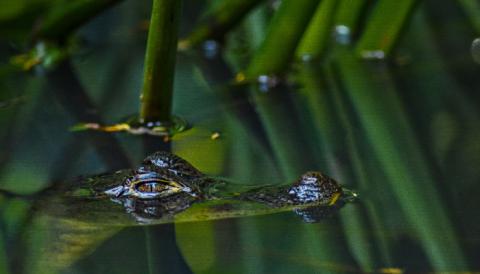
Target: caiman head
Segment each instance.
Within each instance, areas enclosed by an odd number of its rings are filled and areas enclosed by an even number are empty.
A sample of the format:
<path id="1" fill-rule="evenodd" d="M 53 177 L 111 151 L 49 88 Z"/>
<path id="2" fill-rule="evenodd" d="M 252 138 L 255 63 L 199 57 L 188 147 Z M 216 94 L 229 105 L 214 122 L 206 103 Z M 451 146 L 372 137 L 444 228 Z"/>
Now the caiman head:
<path id="1" fill-rule="evenodd" d="M 156 152 L 143 160 L 140 166 L 135 169 L 119 171 L 113 174 L 92 180 L 95 181 L 103 181 L 103 183 L 96 183 L 98 187 L 94 187 L 94 191 L 99 196 L 107 196 L 113 201 L 120 204 L 141 223 L 145 223 L 157 218 L 166 218 L 171 217 L 189 207 L 195 202 L 204 198 L 203 188 L 206 183 L 210 183 L 213 181 L 203 174 L 182 158 L 167 152 Z"/>
<path id="2" fill-rule="evenodd" d="M 123 179 L 119 184 L 104 190 L 104 194 L 116 198 L 133 198 L 145 200 L 158 199 L 162 199 L 173 195 L 184 194 L 194 197 L 199 197 L 201 193 L 198 183 L 205 175 L 203 174 L 182 158 L 167 152 L 157 152 L 145 159 L 140 166 Z"/>

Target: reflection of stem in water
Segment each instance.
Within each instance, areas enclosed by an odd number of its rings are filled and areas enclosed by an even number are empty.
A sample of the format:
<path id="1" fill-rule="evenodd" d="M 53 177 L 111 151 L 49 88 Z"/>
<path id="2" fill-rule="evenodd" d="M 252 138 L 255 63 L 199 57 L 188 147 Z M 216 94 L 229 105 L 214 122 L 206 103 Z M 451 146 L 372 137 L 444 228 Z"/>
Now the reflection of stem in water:
<path id="1" fill-rule="evenodd" d="M 204 58 L 196 60 L 196 64 L 199 64 L 201 69 L 202 75 L 211 86 L 215 89 L 217 94 L 222 101 L 222 105 L 228 107 L 229 113 L 231 115 L 240 123 L 244 126 L 247 132 L 252 135 L 255 140 L 259 143 L 262 148 L 266 149 L 268 154 L 271 154 L 271 146 L 266 138 L 266 134 L 264 129 L 254 107 L 248 99 L 248 88 L 243 85 L 227 85 L 233 78 L 233 73 L 229 66 L 226 63 L 221 54 L 218 54 L 207 59 Z M 226 85 L 223 87 L 215 87 L 220 84 L 221 85 Z"/>
<path id="2" fill-rule="evenodd" d="M 101 97 L 98 101 L 97 105 L 101 105 L 101 109 L 97 110 L 98 116 L 90 122 L 101 123 L 101 117 L 108 113 L 108 109 L 113 106 L 114 111 L 119 109 L 116 98 L 126 95 L 124 94 L 118 94 L 125 82 L 118 79 L 129 79 L 127 76 L 134 64 L 135 56 L 131 54 L 127 54 L 126 49 L 122 48 L 118 54 L 118 58 L 115 59 L 111 66 L 112 70 L 111 76 L 109 82 L 103 87 Z M 51 181 L 58 181 L 63 180 L 69 175 L 76 162 L 75 159 L 78 159 L 85 149 L 88 144 L 87 144 L 85 136 L 88 136 L 95 131 L 90 131 L 85 133 L 79 132 L 73 134 L 72 138 L 67 140 L 67 144 L 63 144 L 62 155 L 58 157 L 52 166 L 56 167 L 50 174 Z M 110 161 L 105 162 L 108 170 L 114 170 L 121 168 L 128 167 L 129 163 L 116 164 L 112 166 Z M 124 47 L 128 47 L 128 51 L 132 51 L 132 47 L 138 46 L 139 43 L 129 43 Z M 92 109 L 92 106 L 85 105 L 83 109 Z M 110 149 L 114 150 L 119 147 L 113 147 Z M 125 22 L 125 17 L 122 18 Z"/>
<path id="3" fill-rule="evenodd" d="M 456 84 L 462 88 L 462 93 L 467 95 L 469 101 L 476 104 L 474 108 L 479 109 L 480 101 L 480 95 L 478 91 L 480 88 L 480 81 L 478 81 L 478 75 L 480 75 L 480 66 L 473 64 L 472 56 L 468 51 L 474 38 L 478 37 L 480 30 L 476 30 L 475 36 L 473 36 L 473 30 L 464 23 L 464 13 L 458 9 L 457 2 L 467 2 L 467 0 L 447 1 L 438 6 L 436 1 L 425 1 L 425 12 L 419 16 L 424 15 L 425 26 L 423 27 L 430 37 L 429 42 L 434 45 L 435 52 L 438 53 L 438 61 L 443 63 L 442 68 L 446 69 L 451 77 L 456 81 Z M 480 22 L 479 10 L 475 10 L 475 16 Z M 475 0 L 477 8 L 480 6 L 480 2 Z M 414 43 L 415 47 L 421 43 Z M 431 60 L 430 64 L 435 61 Z"/>
<path id="4" fill-rule="evenodd" d="M 202 75 L 220 97 L 223 106 L 227 106 L 228 114 L 233 118 L 227 118 L 226 131 L 237 137 L 242 134 L 249 134 L 246 138 L 232 142 L 229 147 L 235 149 L 228 154 L 232 162 L 230 176 L 249 182 L 256 181 L 262 172 L 268 172 L 275 169 L 265 169 L 258 166 L 259 156 L 267 157 L 266 162 L 273 165 L 271 149 L 264 130 L 254 107 L 248 99 L 248 91 L 247 86 L 227 85 L 233 77 L 233 73 L 223 58 L 221 53 L 207 58 L 198 59 L 195 63 L 200 65 Z M 248 218 L 244 218 L 222 222 L 206 222 L 201 224 L 203 233 L 212 233 L 216 235 L 214 244 L 205 241 L 211 238 L 207 235 L 202 237 L 196 236 L 196 229 L 192 231 L 185 228 L 189 224 L 180 224 L 180 231 L 177 224 L 177 238 L 188 232 L 187 239 L 195 238 L 195 242 L 191 243 L 187 246 L 184 239 L 179 239 L 183 253 L 194 271 L 200 271 L 209 266 L 213 266 L 215 270 L 219 269 L 223 272 L 238 271 L 243 273 L 262 272 L 263 267 L 262 258 L 254 256 L 252 257 L 245 253 L 244 247 L 247 243 L 258 244 L 261 237 L 256 225 Z M 218 230 L 238 231 L 240 239 L 233 239 L 229 238 L 228 242 L 224 241 L 218 241 Z M 203 252 L 205 245 L 209 252 L 211 247 L 217 254 L 213 259 Z M 236 268 L 232 268 L 232 263 L 239 264 L 239 259 L 243 267 L 241 271 Z M 200 252 L 206 257 L 188 256 L 195 252 Z M 221 251 L 231 247 L 236 246 L 240 247 L 226 253 Z M 226 85 L 220 87 L 217 85 Z M 208 269 L 213 272 L 213 269 Z"/>
<path id="5" fill-rule="evenodd" d="M 390 266 L 394 265 L 393 259 L 393 242 L 385 235 L 387 218 L 402 218 L 403 216 L 390 200 L 391 195 L 388 195 L 383 185 L 376 185 L 375 183 L 387 181 L 384 175 L 378 168 L 378 161 L 374 161 L 373 157 L 361 157 L 370 153 L 367 142 L 360 142 L 365 139 L 362 134 L 350 119 L 351 117 L 340 95 L 340 91 L 331 68 L 327 68 L 327 77 L 329 86 L 333 91 L 331 95 L 336 108 L 340 124 L 345 128 L 346 142 L 354 175 L 359 188 L 365 192 L 366 196 L 370 197 L 375 196 L 376 202 L 371 202 L 365 199 L 365 206 L 373 229 L 373 233 L 385 266 Z M 389 213 L 382 215 L 382 211 L 387 212 L 397 212 L 394 217 Z M 379 192 L 374 194 L 375 190 Z"/>
<path id="6" fill-rule="evenodd" d="M 21 98 L 27 98 L 25 104 L 12 106 L 1 110 L 0 123 L 3 127 L 0 133 L 0 142 L 4 148 L 0 154 L 0 173 L 5 175 L 2 171 L 7 167 L 10 160 L 12 158 L 19 147 L 15 145 L 22 136 L 36 124 L 31 113 L 36 113 L 38 109 L 43 108 L 39 101 L 41 94 L 39 94 L 38 90 L 44 88 L 45 81 L 41 79 L 36 79 L 34 80 L 24 74 L 20 75 L 15 75 L 14 71 L 10 70 L 0 72 L 0 81 L 2 84 L 0 87 L 0 92 L 7 92 L 6 90 L 2 90 L 6 84 L 12 81 L 15 85 L 17 89 L 23 91 Z"/>
<path id="7" fill-rule="evenodd" d="M 308 113 L 308 116 L 316 118 L 311 120 L 312 131 L 311 135 L 315 136 L 317 146 L 321 145 L 323 161 L 327 164 L 332 175 L 342 183 L 358 187 L 359 180 L 354 176 L 353 172 L 350 168 L 350 161 L 345 159 L 349 152 L 345 147 L 344 141 L 337 136 L 345 136 L 345 132 L 341 129 L 336 113 L 330 93 L 335 93 L 335 91 L 329 92 L 325 82 L 320 79 L 321 71 L 306 65 L 299 71 L 300 83 L 304 87 L 299 94 L 303 95 L 299 102 Z M 350 250 L 363 270 L 361 271 L 372 271 L 386 264 L 380 262 L 372 244 L 373 239 L 372 231 L 383 231 L 381 227 L 377 226 L 373 229 L 370 227 L 369 216 L 376 214 L 375 209 L 367 204 L 366 213 L 360 205 L 350 206 L 341 211 L 340 216 Z M 362 186 L 365 191 L 368 186 Z"/>
<path id="8" fill-rule="evenodd" d="M 231 177 L 235 178 L 241 178 L 247 181 L 253 181 L 262 176 L 262 174 L 257 174 L 256 169 L 258 169 L 258 159 L 253 150 L 246 142 L 235 142 L 232 146 L 231 154 L 237 156 L 232 159 L 232 163 L 235 163 L 235 167 L 232 171 Z M 246 246 L 250 245 L 255 248 L 259 248 L 262 237 L 257 225 L 255 221 L 248 218 L 236 220 L 239 230 L 239 234 L 238 245 L 242 247 L 243 254 L 245 254 Z M 265 265 L 260 256 L 250 256 L 250 251 L 248 257 L 240 253 L 237 257 L 242 259 L 241 263 L 243 273 L 265 273 Z M 240 129 L 233 125 L 232 127 L 233 135 L 238 136 Z"/>
<path id="9" fill-rule="evenodd" d="M 182 0 L 154 0 L 152 10 L 146 51 L 145 60 L 143 85 L 141 99 L 140 122 L 150 122 L 154 121 L 169 122 L 171 117 L 171 109 L 175 68 L 177 43 L 177 34 Z"/>
<path id="10" fill-rule="evenodd" d="M 148 257 L 147 260 L 148 262 L 149 274 L 172 273 L 190 273 L 190 270 L 178 248 L 175 238 L 174 224 L 168 224 L 164 225 L 151 227 L 150 226 L 145 228 L 146 238 L 145 236 Z"/>
<path id="11" fill-rule="evenodd" d="M 180 47 L 194 47 L 206 40 L 210 39 L 221 40 L 227 32 L 237 25 L 253 8 L 262 2 L 262 0 L 226 0 L 228 1 L 223 1 L 219 4 L 214 6 L 201 20 L 184 40 L 180 42 Z"/>
<path id="12" fill-rule="evenodd" d="M 402 31 L 408 23 L 415 5 L 419 1 L 415 0 L 392 1 L 390 0 L 379 0 L 376 4 L 371 13 L 366 24 L 365 29 L 356 47 L 356 50 L 360 56 L 365 58 L 382 59 L 386 57 L 390 54 Z"/>
<path id="13" fill-rule="evenodd" d="M 296 50 L 296 54 L 297 58 L 307 60 L 312 59 L 317 59 L 323 57 L 331 40 L 332 32 L 333 20 L 338 1 L 339 0 L 324 0 L 318 5 L 316 10 Z"/>
<path id="14" fill-rule="evenodd" d="M 338 64 L 338 73 L 349 99 L 361 122 L 367 137 L 388 177 L 387 181 L 396 195 L 409 222 L 417 234 L 425 251 L 435 269 L 443 271 L 450 270 L 466 269 L 465 261 L 453 225 L 450 221 L 446 210 L 435 187 L 435 181 L 415 138 L 415 134 L 410 127 L 402 105 L 391 82 L 390 78 L 384 68 L 374 69 L 370 66 L 364 66 L 352 55 L 347 52 L 340 52 Z"/>
<path id="15" fill-rule="evenodd" d="M 414 18 L 414 27 L 407 33 L 406 40 L 419 42 L 411 45 L 412 55 L 417 56 L 410 66 L 396 67 L 393 75 L 409 105 L 409 109 L 417 115 L 413 121 L 421 139 L 422 145 L 433 157 L 440 170 L 439 175 L 443 197 L 452 212 L 465 212 L 465 208 L 469 208 L 468 201 L 474 204 L 480 193 L 465 190 L 476 184 L 480 174 L 480 156 L 478 142 L 480 135 L 480 129 L 478 125 L 480 114 L 474 100 L 469 100 L 465 93 L 468 88 L 462 86 L 451 73 L 457 69 L 452 69 L 451 65 L 445 64 L 446 60 L 439 51 L 438 45 L 432 37 L 432 32 L 428 25 L 424 12 L 418 14 Z M 480 216 L 476 214 L 471 215 L 467 218 L 463 218 L 461 214 L 454 214 L 455 222 L 464 229 L 461 234 L 464 238 L 477 233 L 473 227 L 480 222 Z M 455 184 L 450 183 L 457 180 L 460 173 L 463 179 Z M 476 81 L 471 81 L 470 84 L 474 85 Z"/>
<path id="16" fill-rule="evenodd" d="M 189 268 L 184 259 L 175 240 L 175 224 L 170 223 L 159 226 L 149 226 L 144 228 L 146 242 L 145 243 L 146 246 L 149 274 L 166 273 L 185 273 L 190 272 Z M 171 144 L 162 141 L 152 136 L 143 136 L 143 141 L 145 153 L 146 156 L 156 151 L 171 151 Z"/>
<path id="17" fill-rule="evenodd" d="M 280 87 L 276 90 L 271 90 L 267 93 L 252 92 L 252 96 L 272 147 L 275 157 L 286 180 L 290 181 L 307 169 L 317 169 L 319 164 L 315 162 L 314 156 L 307 153 L 312 151 L 305 139 L 306 134 L 311 130 L 301 127 L 290 103 L 290 99 L 284 87 Z M 308 248 L 307 252 L 317 257 L 322 261 L 332 262 L 347 265 L 351 265 L 352 263 L 349 257 L 340 255 L 347 253 L 345 243 L 332 235 L 336 234 L 336 225 L 326 224 L 322 227 L 323 233 L 318 233 L 317 228 L 313 226 L 303 226 L 305 230 L 302 237 L 298 239 L 297 244 L 302 245 L 303 249 Z"/>
<path id="18" fill-rule="evenodd" d="M 9 118 L 4 122 L 2 121 L 1 123 L 3 127 L 2 133 L 0 133 L 0 143 L 2 143 L 4 147 L 11 147 L 15 140 L 15 136 L 14 131 L 17 126 L 18 114 L 15 112 L 11 113 L 13 114 L 5 115 L 4 110 L 2 114 L 6 116 L 2 116 Z M 4 149 L 0 156 L 0 173 L 9 161 L 12 155 L 12 149 Z"/>
<path id="19" fill-rule="evenodd" d="M 95 108 L 83 89 L 70 64 L 68 62 L 61 65 L 48 75 L 49 82 L 52 86 L 57 98 L 76 119 L 80 120 L 91 120 L 98 121 L 100 118 L 92 110 Z M 122 149 L 113 136 L 96 134 L 90 135 L 89 133 L 88 138 L 108 167 L 113 170 L 129 166 L 129 159 L 122 153 Z M 69 170 L 68 166 L 74 163 L 73 158 L 77 158 L 79 154 L 75 154 L 76 146 L 72 146 L 74 152 L 70 155 L 73 159 L 64 160 L 70 156 L 62 155 L 63 160 L 58 162 L 62 165 L 55 165 L 56 170 Z M 25 235 L 24 231 L 32 225 L 31 221 L 35 216 L 36 212 L 32 209 L 36 207 L 33 206 L 19 230 L 19 236 Z M 17 244 L 18 251 L 23 250 L 22 244 Z M 56 176 L 62 177 L 62 174 L 56 174 Z"/>
<path id="20" fill-rule="evenodd" d="M 306 170 L 314 169 L 312 155 L 301 153 L 305 145 L 305 131 L 298 126 L 298 118 L 295 112 L 289 110 L 293 110 L 288 92 L 285 87 L 281 86 L 266 93 L 262 93 L 253 87 L 252 96 L 259 116 L 267 135 L 268 140 L 272 147 L 275 156 L 283 173 L 284 179 L 291 181 Z"/>
<path id="21" fill-rule="evenodd" d="M 68 60 L 60 65 L 52 72 L 48 74 L 49 83 L 52 85 L 57 98 L 62 104 L 66 106 L 67 111 L 71 112 L 78 121 L 96 121 L 101 122 L 99 117 L 95 111 L 95 107 L 86 93 L 74 72 L 72 66 Z M 85 135 L 95 148 L 102 159 L 112 170 L 124 168 L 130 166 L 130 162 L 117 140 L 113 135 L 96 132 L 90 132 Z"/>

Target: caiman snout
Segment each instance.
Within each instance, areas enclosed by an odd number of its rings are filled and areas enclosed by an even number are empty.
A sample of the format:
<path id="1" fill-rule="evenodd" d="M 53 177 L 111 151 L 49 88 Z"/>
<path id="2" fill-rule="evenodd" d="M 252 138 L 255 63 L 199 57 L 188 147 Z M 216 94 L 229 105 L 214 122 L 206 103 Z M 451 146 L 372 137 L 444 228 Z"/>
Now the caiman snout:
<path id="1" fill-rule="evenodd" d="M 290 189 L 288 193 L 296 199 L 300 203 L 311 203 L 325 201 L 329 201 L 328 204 L 334 204 L 339 197 L 342 193 L 342 189 L 337 182 L 333 179 L 319 172 L 314 171 L 310 171 L 302 175 L 293 185 Z"/>

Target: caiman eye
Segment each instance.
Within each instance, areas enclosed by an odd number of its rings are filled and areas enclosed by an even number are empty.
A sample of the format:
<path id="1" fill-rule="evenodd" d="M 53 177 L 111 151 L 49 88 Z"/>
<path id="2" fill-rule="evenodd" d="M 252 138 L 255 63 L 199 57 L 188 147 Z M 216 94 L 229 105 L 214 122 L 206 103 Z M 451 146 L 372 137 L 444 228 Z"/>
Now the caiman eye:
<path id="1" fill-rule="evenodd" d="M 168 189 L 169 188 L 168 185 L 153 181 L 146 181 L 148 182 L 143 182 L 139 184 L 137 184 L 135 188 L 136 188 L 137 191 L 145 193 L 160 193 Z"/>

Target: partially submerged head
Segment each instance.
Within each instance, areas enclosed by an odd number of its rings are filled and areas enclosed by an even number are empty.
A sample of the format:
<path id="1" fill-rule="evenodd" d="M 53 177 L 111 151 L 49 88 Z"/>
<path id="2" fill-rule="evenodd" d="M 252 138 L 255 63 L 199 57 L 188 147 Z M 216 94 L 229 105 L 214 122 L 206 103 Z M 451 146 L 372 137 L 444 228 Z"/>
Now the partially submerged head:
<path id="1" fill-rule="evenodd" d="M 243 190 L 234 195 L 212 195 L 208 192 L 213 188 L 210 186 L 225 185 L 224 181 L 208 177 L 203 174 L 182 158 L 166 152 L 158 152 L 146 158 L 138 168 L 121 172 L 116 178 L 126 175 L 117 181 L 120 183 L 107 189 L 102 192 L 111 197 L 115 201 L 124 205 L 128 212 L 133 213 L 139 216 L 157 218 L 164 216 L 171 216 L 186 209 L 195 202 L 212 199 L 225 199 L 228 203 L 228 199 L 261 203 L 275 208 L 299 206 L 294 209 L 297 214 L 301 215 L 304 220 L 310 222 L 317 220 L 341 207 L 344 203 L 342 187 L 333 179 L 319 172 L 308 172 L 303 175 L 291 186 L 281 185 L 275 186 L 271 185 L 255 187 L 249 190 Z"/>
<path id="2" fill-rule="evenodd" d="M 298 204 L 309 205 L 306 207 L 294 209 L 295 213 L 302 218 L 304 222 L 311 223 L 320 221 L 334 214 L 348 202 L 354 201 L 357 197 L 356 193 L 341 186 L 333 179 L 319 172 L 307 172 L 298 179 L 289 190 L 289 194 L 295 199 Z"/>
<path id="3" fill-rule="evenodd" d="M 336 181 L 329 177 L 319 172 L 307 172 L 300 177 L 293 185 L 289 190 L 289 194 L 301 203 L 310 203 L 321 202 L 327 204 L 334 204 L 342 193 L 342 189 Z"/>

